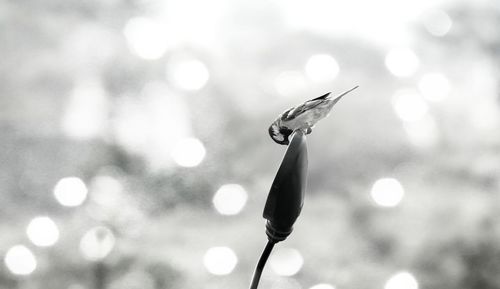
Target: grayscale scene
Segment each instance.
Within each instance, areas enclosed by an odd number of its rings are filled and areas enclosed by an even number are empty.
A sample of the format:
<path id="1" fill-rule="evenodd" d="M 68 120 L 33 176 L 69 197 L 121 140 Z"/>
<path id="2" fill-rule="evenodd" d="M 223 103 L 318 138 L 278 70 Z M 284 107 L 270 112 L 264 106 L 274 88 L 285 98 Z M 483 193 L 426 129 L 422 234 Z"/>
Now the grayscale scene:
<path id="1" fill-rule="evenodd" d="M 499 289 L 500 285 L 500 4 L 499 0 L 213 0 L 0 0 L 0 289 Z"/>

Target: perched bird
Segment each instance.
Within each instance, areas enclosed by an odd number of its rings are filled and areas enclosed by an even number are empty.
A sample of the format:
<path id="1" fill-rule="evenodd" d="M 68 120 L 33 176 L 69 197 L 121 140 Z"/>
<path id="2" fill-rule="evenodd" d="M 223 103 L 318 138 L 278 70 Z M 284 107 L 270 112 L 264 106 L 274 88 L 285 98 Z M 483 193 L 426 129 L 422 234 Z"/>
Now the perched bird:
<path id="1" fill-rule="evenodd" d="M 280 114 L 276 120 L 271 125 L 268 130 L 271 137 L 276 143 L 283 145 L 289 145 L 289 136 L 298 130 L 302 130 L 306 134 L 312 133 L 312 128 L 318 121 L 327 116 L 328 116 L 333 106 L 345 95 L 359 87 L 355 85 L 355 87 L 345 92 L 334 98 L 330 97 L 330 92 L 321 96 L 307 101 L 297 107 L 293 107 Z"/>

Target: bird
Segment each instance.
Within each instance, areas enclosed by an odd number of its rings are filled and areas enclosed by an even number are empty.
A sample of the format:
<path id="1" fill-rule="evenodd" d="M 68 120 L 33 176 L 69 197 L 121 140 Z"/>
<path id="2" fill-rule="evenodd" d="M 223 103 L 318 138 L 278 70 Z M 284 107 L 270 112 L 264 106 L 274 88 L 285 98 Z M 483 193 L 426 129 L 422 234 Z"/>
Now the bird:
<path id="1" fill-rule="evenodd" d="M 331 91 L 325 94 L 316 98 L 307 101 L 296 107 L 289 108 L 277 117 L 275 121 L 271 124 L 268 130 L 269 134 L 273 141 L 281 145 L 289 145 L 289 138 L 295 131 L 300 130 L 306 134 L 310 134 L 315 124 L 320 120 L 328 116 L 333 106 L 345 95 L 359 87 L 358 85 L 333 98 L 331 96 Z"/>

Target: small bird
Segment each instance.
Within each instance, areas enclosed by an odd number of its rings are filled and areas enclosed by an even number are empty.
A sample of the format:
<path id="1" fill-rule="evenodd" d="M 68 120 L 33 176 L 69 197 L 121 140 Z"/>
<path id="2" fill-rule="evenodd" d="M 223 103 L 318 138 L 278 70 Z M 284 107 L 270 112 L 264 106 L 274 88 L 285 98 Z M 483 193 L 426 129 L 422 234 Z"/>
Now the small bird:
<path id="1" fill-rule="evenodd" d="M 276 120 L 271 125 L 268 130 L 271 137 L 276 143 L 283 145 L 289 145 L 289 136 L 298 130 L 302 130 L 306 134 L 310 134 L 314 125 L 320 120 L 328 116 L 333 106 L 345 95 L 359 87 L 355 85 L 355 87 L 345 92 L 334 98 L 330 97 L 331 92 L 328 93 L 316 98 L 307 101 L 297 107 L 293 107 L 280 114 Z"/>

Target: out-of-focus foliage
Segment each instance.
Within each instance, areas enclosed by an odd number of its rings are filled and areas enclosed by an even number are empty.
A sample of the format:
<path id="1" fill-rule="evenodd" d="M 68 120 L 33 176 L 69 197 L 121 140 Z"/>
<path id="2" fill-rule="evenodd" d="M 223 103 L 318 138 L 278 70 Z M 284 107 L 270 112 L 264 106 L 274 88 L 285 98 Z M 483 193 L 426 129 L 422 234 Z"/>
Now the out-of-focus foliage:
<path id="1" fill-rule="evenodd" d="M 329 91 L 338 93 L 359 84 L 360 88 L 337 104 L 331 115 L 316 126 L 309 138 L 309 177 L 305 206 L 290 238 L 277 246 L 259 288 L 318 289 L 381 288 L 479 288 L 500 288 L 500 239 L 498 206 L 500 185 L 499 42 L 500 7 L 496 1 L 342 1 L 117 0 L 95 1 L 54 0 L 0 1 L 0 235 L 0 288 L 102 289 L 245 288 L 266 239 L 261 214 L 269 187 L 285 149 L 272 142 L 266 132 L 271 121 L 287 108 Z"/>

